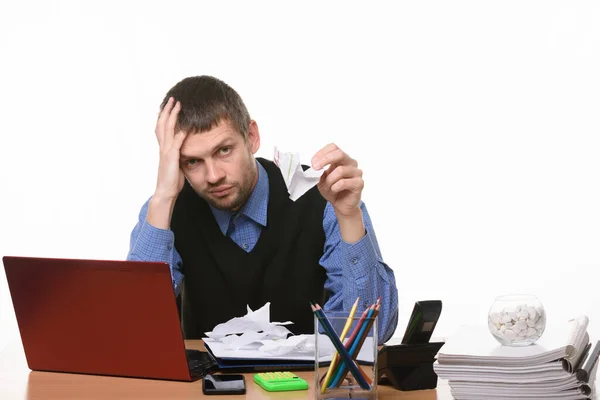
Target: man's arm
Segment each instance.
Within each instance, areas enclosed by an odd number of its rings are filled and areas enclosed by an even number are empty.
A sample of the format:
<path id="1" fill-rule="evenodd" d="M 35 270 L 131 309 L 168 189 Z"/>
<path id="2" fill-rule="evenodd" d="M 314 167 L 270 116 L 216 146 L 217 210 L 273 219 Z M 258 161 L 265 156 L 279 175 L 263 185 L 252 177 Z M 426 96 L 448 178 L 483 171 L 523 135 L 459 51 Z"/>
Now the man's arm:
<path id="1" fill-rule="evenodd" d="M 360 297 L 359 308 L 363 309 L 376 302 L 377 298 L 381 295 L 381 307 L 378 317 L 378 339 L 380 343 L 387 341 L 393 334 L 396 328 L 398 320 L 398 294 L 393 270 L 383 262 L 373 227 L 365 205 L 361 202 L 360 208 L 364 227 L 363 235 L 360 240 L 352 244 L 342 240 L 339 223 L 332 205 L 328 202 L 325 209 L 323 223 L 326 238 L 324 254 L 320 262 L 327 272 L 325 287 L 332 295 L 324 306 L 327 311 L 349 311 L 358 296 Z"/>
<path id="2" fill-rule="evenodd" d="M 159 146 L 159 164 L 156 189 L 154 195 L 145 203 L 140 212 L 138 222 L 131 234 L 130 241 L 130 248 L 127 260 L 168 262 L 170 266 L 173 284 L 176 296 L 180 293 L 183 276 L 181 272 L 182 261 L 174 246 L 174 234 L 170 229 L 171 217 L 176 200 L 184 184 L 184 174 L 180 167 L 180 150 L 187 133 L 180 131 L 176 132 L 177 118 L 182 105 L 171 96 L 160 112 L 156 125 L 155 133 Z"/>
<path id="3" fill-rule="evenodd" d="M 176 296 L 180 294 L 183 275 L 181 271 L 182 260 L 174 245 L 174 233 L 170 230 L 157 228 L 151 225 L 147 220 L 148 211 L 151 200 L 150 198 L 143 206 L 139 214 L 139 219 L 130 236 L 130 248 L 127 256 L 127 260 L 140 261 L 167 262 L 170 266 L 173 285 Z"/>
<path id="4" fill-rule="evenodd" d="M 383 263 L 371 222 L 365 207 L 361 200 L 361 196 L 364 185 L 362 170 L 358 169 L 358 162 L 340 149 L 337 145 L 330 143 L 317 152 L 312 159 L 312 166 L 316 171 L 329 166 L 323 173 L 317 185 L 320 193 L 328 202 L 324 215 L 324 229 L 326 237 L 325 251 L 321 261 L 327 272 L 326 288 L 334 295 L 326 304 L 326 308 L 332 310 L 349 310 L 358 296 L 363 307 L 367 304 L 373 304 L 380 295 L 382 299 L 382 306 L 379 313 L 379 340 L 383 342 L 391 337 L 397 325 L 397 291 L 393 271 Z"/>

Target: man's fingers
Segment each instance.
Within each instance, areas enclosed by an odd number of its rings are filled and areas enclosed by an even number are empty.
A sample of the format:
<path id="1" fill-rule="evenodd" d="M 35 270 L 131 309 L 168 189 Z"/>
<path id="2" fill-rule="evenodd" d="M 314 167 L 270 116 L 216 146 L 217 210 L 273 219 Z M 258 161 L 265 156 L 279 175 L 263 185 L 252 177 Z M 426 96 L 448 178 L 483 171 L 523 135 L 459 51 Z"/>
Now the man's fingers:
<path id="1" fill-rule="evenodd" d="M 187 133 L 183 131 L 178 131 L 174 136 L 173 145 L 178 151 L 181 149 L 183 142 L 187 136 Z"/>
<path id="2" fill-rule="evenodd" d="M 173 107 L 174 99 L 173 97 L 170 97 L 165 105 L 161 111 L 158 118 L 155 130 L 155 133 L 160 144 L 162 144 L 164 137 L 165 128 L 165 124 L 170 114 Z"/>
<path id="3" fill-rule="evenodd" d="M 352 165 L 356 167 L 358 163 L 350 157 L 338 147 L 334 143 L 326 146 L 315 155 L 312 160 L 312 164 L 314 169 L 318 170 L 322 168 L 327 165 L 333 164 L 348 165 Z"/>
<path id="4" fill-rule="evenodd" d="M 175 135 L 175 128 L 177 121 L 178 114 L 181 109 L 181 102 L 177 101 L 168 117 L 165 128 L 165 133 L 164 133 L 166 141 L 172 140 Z"/>
<path id="5" fill-rule="evenodd" d="M 311 163 L 314 169 L 320 169 L 324 166 L 327 165 L 320 162 L 324 155 L 339 148 L 334 143 L 330 143 L 317 152 L 313 157 L 311 161 Z"/>
<path id="6" fill-rule="evenodd" d="M 347 179 L 357 177 L 362 178 L 363 172 L 359 169 L 353 166 L 333 166 L 328 169 L 328 173 L 323 183 L 325 187 L 332 187 L 338 181 L 343 179 Z"/>
<path id="7" fill-rule="evenodd" d="M 163 127 L 170 114 L 172 109 L 173 109 L 175 101 L 173 97 L 170 97 L 160 113 L 157 122 L 157 126 L 159 126 Z"/>
<path id="8" fill-rule="evenodd" d="M 355 178 L 341 179 L 334 183 L 331 187 L 331 192 L 335 193 L 339 193 L 346 190 L 351 191 L 357 193 L 361 191 L 364 187 L 364 180 L 360 177 L 353 177 Z"/>
<path id="9" fill-rule="evenodd" d="M 322 156 L 318 163 L 321 168 L 327 165 L 346 165 L 350 166 L 357 167 L 358 165 L 357 161 L 353 159 L 347 154 L 338 148 Z"/>

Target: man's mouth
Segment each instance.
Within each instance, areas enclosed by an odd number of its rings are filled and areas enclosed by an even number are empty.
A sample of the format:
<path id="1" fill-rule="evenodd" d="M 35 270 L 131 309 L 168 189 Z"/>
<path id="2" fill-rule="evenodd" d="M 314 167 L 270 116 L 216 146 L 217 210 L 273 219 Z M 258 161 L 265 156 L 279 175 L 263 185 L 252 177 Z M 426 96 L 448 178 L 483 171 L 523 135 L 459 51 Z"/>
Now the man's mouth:
<path id="1" fill-rule="evenodd" d="M 232 188 L 232 186 L 228 186 L 224 185 L 209 190 L 210 194 L 216 197 L 223 197 L 227 195 L 230 191 Z"/>

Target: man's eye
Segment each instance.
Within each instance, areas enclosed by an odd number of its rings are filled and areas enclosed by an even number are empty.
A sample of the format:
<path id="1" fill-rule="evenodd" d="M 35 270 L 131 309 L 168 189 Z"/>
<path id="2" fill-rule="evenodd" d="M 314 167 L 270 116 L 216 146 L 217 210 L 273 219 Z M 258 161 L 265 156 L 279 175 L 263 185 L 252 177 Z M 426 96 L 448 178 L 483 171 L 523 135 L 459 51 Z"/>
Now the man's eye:
<path id="1" fill-rule="evenodd" d="M 231 147 L 223 147 L 219 149 L 219 153 L 222 155 L 225 155 L 231 152 Z"/>
<path id="2" fill-rule="evenodd" d="M 185 165 L 189 167 L 192 167 L 196 165 L 198 160 L 194 159 L 190 159 L 185 161 Z"/>

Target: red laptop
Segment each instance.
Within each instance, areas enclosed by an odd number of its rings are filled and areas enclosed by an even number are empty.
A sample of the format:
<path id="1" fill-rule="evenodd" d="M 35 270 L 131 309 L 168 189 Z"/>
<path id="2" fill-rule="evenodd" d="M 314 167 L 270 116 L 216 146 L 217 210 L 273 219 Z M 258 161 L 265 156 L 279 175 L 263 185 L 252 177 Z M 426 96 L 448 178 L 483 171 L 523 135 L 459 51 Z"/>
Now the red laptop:
<path id="1" fill-rule="evenodd" d="M 90 374 L 186 381 L 197 380 L 215 368 L 215 362 L 207 353 L 185 349 L 169 266 L 165 263 L 37 258 L 4 256 L 3 260 L 8 284 L 28 365 L 31 370 Z"/>

